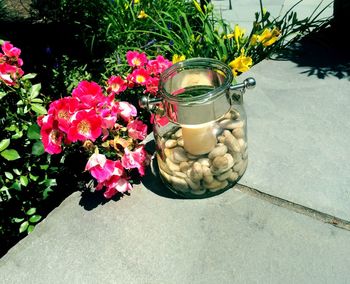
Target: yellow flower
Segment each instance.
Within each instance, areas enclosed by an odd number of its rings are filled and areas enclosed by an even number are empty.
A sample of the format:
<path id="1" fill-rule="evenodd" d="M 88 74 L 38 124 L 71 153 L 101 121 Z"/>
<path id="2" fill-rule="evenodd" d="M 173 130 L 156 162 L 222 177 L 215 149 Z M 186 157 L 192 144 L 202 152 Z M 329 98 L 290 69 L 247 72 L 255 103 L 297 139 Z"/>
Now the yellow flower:
<path id="1" fill-rule="evenodd" d="M 234 38 L 238 48 L 239 49 L 241 39 L 243 38 L 245 31 L 245 30 L 240 28 L 239 25 L 235 25 L 234 31 L 231 33 L 224 35 L 223 34 L 223 39 L 229 39 Z"/>
<path id="2" fill-rule="evenodd" d="M 248 71 L 252 65 L 253 64 L 252 59 L 251 57 L 247 56 L 245 56 L 244 52 L 245 52 L 243 48 L 241 51 L 241 55 L 232 61 L 228 64 L 232 69 L 233 75 L 236 77 L 239 71 L 241 73 Z"/>
<path id="3" fill-rule="evenodd" d="M 258 38 L 259 36 L 255 34 L 253 35 L 252 36 L 250 41 L 250 45 L 254 46 L 255 45 L 256 45 L 258 41 Z"/>
<path id="4" fill-rule="evenodd" d="M 182 55 L 174 54 L 172 59 L 172 63 L 174 64 L 178 62 L 183 61 L 186 59 L 185 55 Z"/>
<path id="5" fill-rule="evenodd" d="M 230 39 L 234 37 L 234 33 L 230 33 L 230 34 L 223 35 L 223 39 Z"/>
<path id="6" fill-rule="evenodd" d="M 193 0 L 193 2 L 196 8 L 199 12 L 203 14 L 203 11 L 200 5 L 197 1 L 198 0 Z"/>
<path id="7" fill-rule="evenodd" d="M 139 4 L 140 0 L 134 0 L 134 4 Z"/>
<path id="8" fill-rule="evenodd" d="M 137 17 L 137 18 L 142 19 L 149 17 L 148 16 L 145 12 L 144 10 L 141 10 L 138 16 Z"/>
<path id="9" fill-rule="evenodd" d="M 258 41 L 261 42 L 265 47 L 270 46 L 275 43 L 278 39 L 280 34 L 281 33 L 279 29 L 275 28 L 272 30 L 266 28 L 260 36 L 258 36 Z"/>
<path id="10" fill-rule="evenodd" d="M 239 25 L 235 25 L 234 31 L 234 35 L 236 43 L 237 43 L 239 49 L 239 43 L 240 39 L 244 36 L 245 30 L 240 28 Z"/>

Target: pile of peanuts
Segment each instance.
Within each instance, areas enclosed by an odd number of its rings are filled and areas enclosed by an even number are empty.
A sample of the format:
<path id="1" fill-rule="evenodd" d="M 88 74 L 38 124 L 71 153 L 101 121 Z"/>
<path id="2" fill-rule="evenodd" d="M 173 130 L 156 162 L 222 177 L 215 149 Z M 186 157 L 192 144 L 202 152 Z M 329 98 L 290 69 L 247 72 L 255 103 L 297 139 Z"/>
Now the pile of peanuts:
<path id="1" fill-rule="evenodd" d="M 157 139 L 158 150 L 157 155 L 157 160 L 160 173 L 163 180 L 168 187 L 174 191 L 188 197 L 203 197 L 215 194 L 227 189 L 235 184 L 244 173 L 247 167 L 247 146 L 245 128 L 245 121 L 240 119 L 239 112 L 232 110 L 219 120 L 215 122 L 215 127 L 218 131 L 216 145 L 209 153 L 197 156 L 189 153 L 184 149 L 184 143 L 182 137 L 182 129 L 178 128 Z"/>

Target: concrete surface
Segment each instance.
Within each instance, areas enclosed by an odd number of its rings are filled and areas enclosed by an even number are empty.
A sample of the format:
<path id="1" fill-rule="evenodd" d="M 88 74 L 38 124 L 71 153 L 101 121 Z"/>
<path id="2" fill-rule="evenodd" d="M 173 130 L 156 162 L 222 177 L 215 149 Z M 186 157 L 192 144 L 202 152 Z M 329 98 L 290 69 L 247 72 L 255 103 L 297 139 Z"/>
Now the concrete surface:
<path id="1" fill-rule="evenodd" d="M 268 60 L 257 65 L 242 77 L 253 76 L 257 82 L 257 86 L 255 90 L 245 93 L 245 103 L 248 119 L 249 166 L 240 183 L 270 194 L 350 221 L 350 162 L 350 123 L 349 116 L 350 94 L 350 64 L 338 68 L 338 75 L 343 71 L 345 77 L 341 79 L 334 75 L 336 69 L 308 66 L 299 67 L 297 62 Z M 324 79 L 318 78 L 317 74 L 321 74 Z M 308 54 L 309 60 L 312 55 Z"/>
<path id="2" fill-rule="evenodd" d="M 164 190 L 159 182 L 155 179 L 144 182 L 150 187 L 157 188 L 158 194 L 139 186 L 130 196 L 118 201 L 110 201 L 102 206 L 95 203 L 88 197 L 81 197 L 79 193 L 75 193 L 68 198 L 39 225 L 34 232 L 22 241 L 0 260 L 0 283 L 192 283 L 347 283 L 349 278 L 350 232 L 316 221 L 309 217 L 286 210 L 237 191 L 238 187 L 213 198 L 201 200 L 188 200 L 167 198 L 160 195 Z"/>
<path id="3" fill-rule="evenodd" d="M 231 0 L 232 6 L 232 10 L 229 9 L 229 0 L 213 0 L 212 2 L 218 13 L 222 15 L 222 17 L 230 22 L 233 28 L 235 24 L 241 25 L 240 26 L 245 29 L 247 34 L 251 31 L 256 12 L 260 12 L 260 5 L 259 0 Z M 289 9 L 295 5 L 298 1 L 294 0 L 262 0 L 263 8 L 271 14 L 272 18 L 276 18 L 284 15 Z M 325 0 L 321 3 L 321 0 L 302 0 L 299 4 L 294 7 L 293 11 L 297 12 L 298 19 L 301 20 L 310 16 L 317 7 L 320 2 L 321 4 L 317 10 L 317 11 L 321 11 L 321 9 L 325 8 L 328 4 L 334 2 L 331 0 Z M 333 5 L 329 5 L 322 14 L 322 17 L 328 17 L 333 15 Z"/>

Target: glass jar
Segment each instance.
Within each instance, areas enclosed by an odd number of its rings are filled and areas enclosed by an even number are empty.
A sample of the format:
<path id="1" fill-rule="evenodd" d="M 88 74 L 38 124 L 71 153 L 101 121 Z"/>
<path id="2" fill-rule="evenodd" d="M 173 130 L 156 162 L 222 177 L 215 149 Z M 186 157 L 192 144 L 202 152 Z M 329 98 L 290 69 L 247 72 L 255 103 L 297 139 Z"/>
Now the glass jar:
<path id="1" fill-rule="evenodd" d="M 218 194 L 232 187 L 242 176 L 246 170 L 248 161 L 247 128 L 247 121 L 242 98 L 245 89 L 255 86 L 255 81 L 252 77 L 240 84 L 232 85 L 233 77 L 231 69 L 222 62 L 207 58 L 196 58 L 180 62 L 172 66 L 162 73 L 160 78 L 159 91 L 162 103 L 163 115 L 158 116 L 154 124 L 154 134 L 156 145 L 156 158 L 161 178 L 166 187 L 177 194 L 187 198 L 203 198 Z"/>

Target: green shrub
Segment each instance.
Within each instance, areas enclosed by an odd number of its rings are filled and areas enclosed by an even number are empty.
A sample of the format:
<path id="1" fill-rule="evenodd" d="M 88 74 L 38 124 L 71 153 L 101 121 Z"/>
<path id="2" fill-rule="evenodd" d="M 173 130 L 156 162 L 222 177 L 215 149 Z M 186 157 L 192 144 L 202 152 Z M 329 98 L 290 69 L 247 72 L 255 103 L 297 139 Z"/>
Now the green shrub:
<path id="1" fill-rule="evenodd" d="M 40 94 L 41 83 L 32 84 L 35 74 L 27 74 L 23 76 L 23 72 L 21 68 L 22 61 L 19 57 L 20 50 L 5 42 L 0 41 L 3 50 L 0 54 L 0 127 L 1 131 L 0 144 L 0 216 L 0 236 L 1 250 L 5 249 L 15 240 L 32 231 L 35 225 L 42 218 L 41 213 L 40 202 L 48 197 L 57 181 L 52 177 L 54 169 L 50 167 L 50 156 L 45 154 L 40 137 L 40 130 L 36 122 L 37 116 L 46 113 L 45 105 L 47 99 Z"/>

